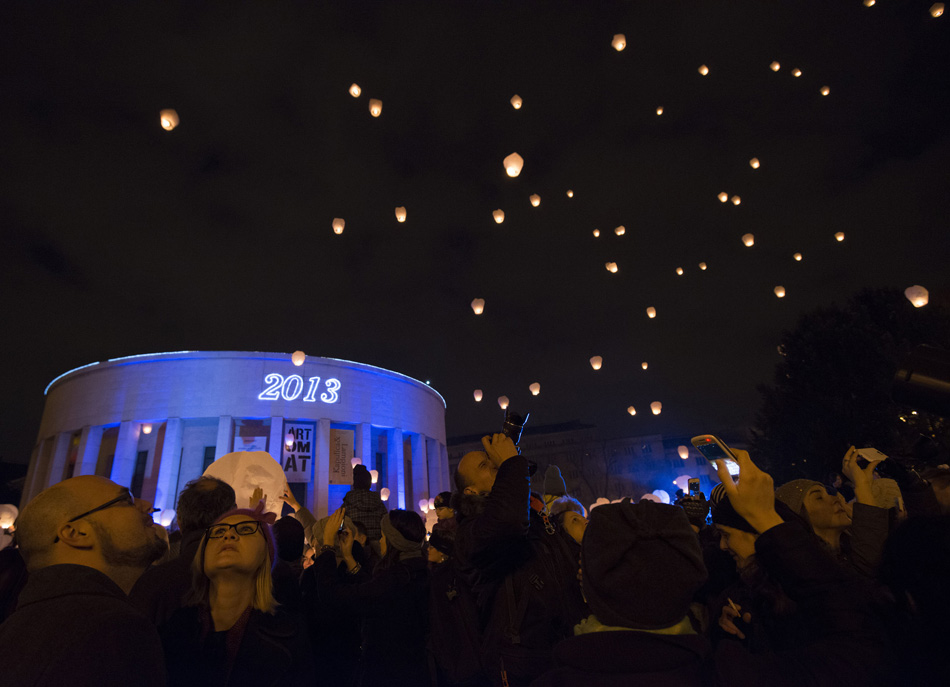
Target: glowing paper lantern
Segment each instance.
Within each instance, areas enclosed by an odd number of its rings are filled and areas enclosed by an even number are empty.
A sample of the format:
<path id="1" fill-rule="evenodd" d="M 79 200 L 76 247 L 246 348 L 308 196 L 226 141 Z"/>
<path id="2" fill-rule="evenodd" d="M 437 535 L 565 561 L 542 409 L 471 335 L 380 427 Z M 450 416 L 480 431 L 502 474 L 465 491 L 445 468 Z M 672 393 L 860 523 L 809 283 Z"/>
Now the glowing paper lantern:
<path id="1" fill-rule="evenodd" d="M 618 52 L 624 50 L 626 46 L 626 40 L 624 34 L 615 34 L 610 45 Z"/>
<path id="2" fill-rule="evenodd" d="M 151 433 L 152 431 L 152 425 L 150 424 L 143 424 L 141 428 L 142 433 L 147 435 Z"/>
<path id="3" fill-rule="evenodd" d="M 758 159 L 759 158 L 751 158 L 749 162 L 750 166 L 754 169 L 758 169 L 760 167 L 760 163 Z"/>
<path id="4" fill-rule="evenodd" d="M 574 194 L 573 190 L 570 189 L 566 191 L 566 196 L 569 198 L 573 198 Z"/>
<path id="5" fill-rule="evenodd" d="M 933 18 L 941 17 L 944 12 L 944 3 L 936 3 L 930 7 L 930 13 Z"/>
<path id="6" fill-rule="evenodd" d="M 332 222 L 332 228 L 335 234 L 339 235 L 343 232 L 345 225 L 345 221 L 341 218 L 334 218 Z"/>
<path id="7" fill-rule="evenodd" d="M 428 499 L 428 506 L 430 510 L 435 508 L 435 497 L 432 497 Z"/>
<path id="8" fill-rule="evenodd" d="M 175 517 L 176 513 L 175 509 L 163 509 L 158 515 L 158 523 L 164 527 L 170 527 Z"/>
<path id="9" fill-rule="evenodd" d="M 670 497 L 669 493 L 662 489 L 657 489 L 652 492 L 652 495 L 656 496 L 659 499 L 660 503 L 666 504 L 670 504 Z"/>
<path id="10" fill-rule="evenodd" d="M 380 491 L 380 497 L 383 502 L 388 501 L 391 492 L 390 492 L 389 488 L 385 487 L 383 487 Z"/>
<path id="11" fill-rule="evenodd" d="M 871 7 L 875 5 L 875 0 L 864 0 L 863 4 L 867 7 Z"/>
<path id="12" fill-rule="evenodd" d="M 793 255 L 793 259 L 796 261 L 801 261 L 802 259 L 802 254 L 800 253 L 796 253 Z"/>
<path id="13" fill-rule="evenodd" d="M 687 460 L 689 456 L 689 452 L 688 447 L 684 445 L 679 445 L 677 450 L 679 457 L 683 460 Z"/>
<path id="14" fill-rule="evenodd" d="M 617 236 L 623 236 L 625 233 L 625 227 L 622 225 L 616 227 L 614 231 Z"/>
<path id="15" fill-rule="evenodd" d="M 507 409 L 509 404 L 509 400 L 507 396 L 500 396 L 498 399 L 498 403 L 501 409 Z"/>
<path id="16" fill-rule="evenodd" d="M 359 85 L 353 82 L 349 88 L 349 94 L 355 98 L 359 97 L 361 93 L 361 89 Z"/>
<path id="17" fill-rule="evenodd" d="M 296 366 L 301 366 L 306 361 L 306 355 L 302 350 L 298 350 L 293 353 L 291 357 L 292 363 Z"/>
<path id="18" fill-rule="evenodd" d="M 371 480 L 371 484 L 376 484 L 378 481 L 378 477 L 379 475 L 378 470 L 372 469 L 374 470 L 370 470 Z"/>
<path id="19" fill-rule="evenodd" d="M 770 65 L 770 69 L 774 72 L 776 72 L 780 70 L 781 66 L 779 62 L 775 61 L 773 61 Z"/>
<path id="20" fill-rule="evenodd" d="M 653 402 L 650 404 L 651 412 L 655 415 L 659 415 L 662 410 L 662 402 Z"/>
<path id="21" fill-rule="evenodd" d="M 661 106 L 656 108 L 656 114 L 659 116 L 663 114 L 664 110 L 665 109 Z"/>
<path id="22" fill-rule="evenodd" d="M 474 390 L 473 395 L 475 402 L 481 402 L 483 398 L 483 393 L 481 389 L 478 389 Z"/>
<path id="23" fill-rule="evenodd" d="M 651 306 L 646 309 L 646 313 L 648 317 L 648 318 L 652 319 L 656 317 L 656 310 L 655 308 Z"/>
<path id="24" fill-rule="evenodd" d="M 591 366 L 595 371 L 601 369 L 603 360 L 601 356 L 594 356 L 589 359 Z"/>
<path id="25" fill-rule="evenodd" d="M 495 222 L 498 224 L 502 224 L 505 218 L 505 214 L 504 211 L 500 209 L 496 209 L 492 214 Z"/>
<path id="26" fill-rule="evenodd" d="M 801 70 L 796 68 L 792 72 L 793 77 L 800 77 L 802 74 Z"/>
<path id="27" fill-rule="evenodd" d="M 705 65 L 701 65 L 698 69 L 699 74 L 704 76 L 708 74 L 709 70 L 707 66 Z"/>
<path id="28" fill-rule="evenodd" d="M 913 305 L 918 308 L 922 307 L 928 304 L 929 300 L 929 291 L 924 287 L 919 285 L 915 285 L 905 289 L 904 294 Z"/>
<path id="29" fill-rule="evenodd" d="M 773 291 L 778 298 L 784 298 L 786 294 L 785 288 L 784 287 L 779 285 L 775 287 Z"/>
<path id="30" fill-rule="evenodd" d="M 644 494 L 640 499 L 640 501 L 651 501 L 657 503 L 662 503 L 659 497 L 652 493 Z"/>
<path id="31" fill-rule="evenodd" d="M 355 467 L 358 465 L 362 465 L 362 459 L 358 457 L 353 457 L 350 462 L 351 462 L 351 467 Z"/>
<path id="32" fill-rule="evenodd" d="M 600 237 L 600 230 L 598 229 L 594 229 L 592 233 L 595 238 Z"/>
<path id="33" fill-rule="evenodd" d="M 162 128 L 167 131 L 171 131 L 179 125 L 179 118 L 177 112 L 173 109 L 166 109 L 160 111 L 160 123 Z"/>
<path id="34" fill-rule="evenodd" d="M 369 99 L 369 111 L 373 117 L 379 117 L 381 113 L 382 109 L 382 101 L 378 99 Z"/>
<path id="35" fill-rule="evenodd" d="M 536 382 L 529 385 L 529 389 L 532 395 L 537 396 L 540 392 L 540 388 L 541 388 L 539 383 Z"/>
<path id="36" fill-rule="evenodd" d="M 532 194 L 529 198 L 530 203 L 533 207 L 537 207 L 540 205 L 541 199 L 538 194 Z"/>
<path id="37" fill-rule="evenodd" d="M 727 192 L 721 192 L 717 196 L 721 203 L 725 203 L 727 202 L 729 197 Z"/>
<path id="38" fill-rule="evenodd" d="M 407 215 L 406 208 L 402 206 L 395 207 L 395 215 L 398 222 L 402 223 L 406 221 Z"/>
<path id="39" fill-rule="evenodd" d="M 423 511 L 423 512 L 427 512 L 428 508 L 428 498 L 424 498 L 419 500 L 417 506 L 418 504 L 419 509 Z"/>
<path id="40" fill-rule="evenodd" d="M 750 233 L 746 233 L 741 238 L 742 242 L 746 247 L 750 247 L 754 245 L 754 235 Z"/>
<path id="41" fill-rule="evenodd" d="M 741 200 L 740 196 L 736 195 L 734 195 L 731 199 L 732 203 L 737 206 L 741 204 Z"/>
<path id="42" fill-rule="evenodd" d="M 523 103 L 522 98 L 516 94 L 510 100 L 512 107 L 517 110 L 521 108 Z"/>
<path id="43" fill-rule="evenodd" d="M 289 449 L 294 448 L 296 438 L 293 432 L 289 432 L 285 438 L 285 447 Z"/>
<path id="44" fill-rule="evenodd" d="M 636 415 L 636 411 L 635 407 L 631 405 L 632 406 L 628 406 L 627 411 L 631 416 L 635 416 Z"/>
<path id="45" fill-rule="evenodd" d="M 614 262 L 608 262 L 604 265 L 608 271 L 612 273 L 616 273 L 618 271 L 618 267 L 616 263 Z"/>
<path id="46" fill-rule="evenodd" d="M 674 481 L 673 479 L 673 484 L 685 492 L 687 491 L 690 477 L 689 475 L 679 475 Z"/>
<path id="47" fill-rule="evenodd" d="M 836 241 L 841 242 L 844 240 L 845 236 L 843 232 L 836 232 L 835 237 Z"/>
<path id="48" fill-rule="evenodd" d="M 678 275 L 682 276 L 684 273 L 684 271 L 682 267 L 677 267 L 675 271 L 677 275 Z"/>
<path id="49" fill-rule="evenodd" d="M 485 300 L 480 298 L 475 298 L 471 303 L 472 311 L 477 315 L 483 314 L 485 304 Z"/>
<path id="50" fill-rule="evenodd" d="M 705 271 L 707 268 L 707 266 L 705 262 L 701 262 L 698 266 L 700 270 L 701 270 Z"/>
<path id="51" fill-rule="evenodd" d="M 515 152 L 504 158 L 503 164 L 509 177 L 517 177 L 521 173 L 523 166 L 523 158 L 517 153 Z"/>
<path id="52" fill-rule="evenodd" d="M 827 86 L 823 86 L 820 91 L 820 92 L 822 96 L 826 96 L 830 94 L 830 88 Z"/>
<path id="53" fill-rule="evenodd" d="M 12 504 L 2 504 L 0 507 L 0 529 L 8 529 L 13 526 L 19 513 L 17 507 Z"/>
<path id="54" fill-rule="evenodd" d="M 647 370 L 648 368 L 648 362 L 643 362 L 642 361 L 641 366 L 643 370 Z"/>

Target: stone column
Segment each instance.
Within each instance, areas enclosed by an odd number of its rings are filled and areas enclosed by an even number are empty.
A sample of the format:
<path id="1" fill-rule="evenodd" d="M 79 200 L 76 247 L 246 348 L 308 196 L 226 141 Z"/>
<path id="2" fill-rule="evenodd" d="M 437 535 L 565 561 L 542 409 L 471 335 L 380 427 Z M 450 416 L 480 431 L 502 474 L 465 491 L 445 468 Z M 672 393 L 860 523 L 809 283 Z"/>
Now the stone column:
<path id="1" fill-rule="evenodd" d="M 283 430 L 284 422 L 284 417 L 271 417 L 270 431 L 268 443 L 268 452 L 277 462 L 282 463 L 282 454 L 284 445 L 285 437 Z"/>
<path id="2" fill-rule="evenodd" d="M 103 432 L 103 426 L 85 426 L 82 430 L 79 442 L 75 475 L 94 475 L 95 473 Z"/>
<path id="3" fill-rule="evenodd" d="M 140 428 L 139 423 L 132 421 L 124 421 L 120 424 L 115 452 L 112 464 L 110 479 L 117 484 L 126 487 L 130 486 L 134 472 Z"/>
<path id="4" fill-rule="evenodd" d="M 160 460 L 158 477 L 154 502 L 154 507 L 164 510 L 177 507 L 177 487 L 181 460 L 183 424 L 181 418 L 169 418 L 166 422 L 165 431 Z"/>
<path id="5" fill-rule="evenodd" d="M 441 464 L 441 455 L 439 449 L 439 443 L 435 438 L 426 437 L 426 451 L 428 474 L 428 481 L 430 493 L 429 497 L 435 497 L 442 491 L 446 491 L 443 487 Z"/>
<path id="6" fill-rule="evenodd" d="M 223 415 L 219 417 L 219 422 L 216 442 L 215 461 L 231 451 L 231 443 L 233 430 L 232 423 L 232 416 Z"/>
<path id="7" fill-rule="evenodd" d="M 354 448 L 355 456 L 360 457 L 364 466 L 369 470 L 376 469 L 375 459 L 375 455 L 372 450 L 372 425 L 369 423 L 360 423 L 356 425 L 354 439 Z"/>
<path id="8" fill-rule="evenodd" d="M 314 443 L 312 491 L 310 510 L 317 519 L 328 515 L 328 506 L 329 502 L 328 493 L 330 462 L 330 430 L 331 421 L 327 417 L 316 421 L 316 434 Z"/>
<path id="9" fill-rule="evenodd" d="M 441 478 L 441 487 L 443 491 L 449 491 L 453 488 L 450 484 L 447 449 L 446 445 L 439 443 L 440 458 Z"/>
<path id="10" fill-rule="evenodd" d="M 390 491 L 390 508 L 405 509 L 406 505 L 405 470 L 404 461 L 403 433 L 401 428 L 387 430 L 387 478 Z"/>
<path id="11" fill-rule="evenodd" d="M 45 475 L 51 439 L 41 439 L 35 447 L 28 469 L 25 481 L 20 504 L 20 511 L 37 494 L 43 489 L 41 482 Z"/>
<path id="12" fill-rule="evenodd" d="M 426 450 L 426 436 L 421 434 L 412 434 L 410 437 L 412 469 L 412 482 L 411 486 L 412 492 L 407 499 L 411 509 L 415 510 L 418 506 L 417 502 L 421 499 L 434 497 L 438 492 L 430 493 L 428 474 Z"/>
<path id="13" fill-rule="evenodd" d="M 73 435 L 72 432 L 60 432 L 54 437 L 53 442 L 52 454 L 42 484 L 38 485 L 41 490 L 63 480 L 65 473 L 66 462 L 70 444 Z"/>

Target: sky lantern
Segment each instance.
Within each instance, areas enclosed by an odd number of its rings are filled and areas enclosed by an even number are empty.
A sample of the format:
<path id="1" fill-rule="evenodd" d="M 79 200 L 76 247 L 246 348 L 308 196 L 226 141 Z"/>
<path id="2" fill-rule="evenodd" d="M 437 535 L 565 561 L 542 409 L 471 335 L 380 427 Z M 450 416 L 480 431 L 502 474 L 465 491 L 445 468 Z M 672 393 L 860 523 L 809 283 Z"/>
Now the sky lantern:
<path id="1" fill-rule="evenodd" d="M 424 498 L 419 500 L 417 504 L 420 510 L 424 512 L 428 511 L 428 498 Z"/>
<path id="2" fill-rule="evenodd" d="M 802 254 L 800 253 L 796 253 L 793 255 L 793 259 L 796 261 L 801 261 L 802 259 Z"/>
<path id="3" fill-rule="evenodd" d="M 509 404 L 509 400 L 507 396 L 501 396 L 497 398 L 498 404 L 502 410 L 507 409 Z"/>
<path id="4" fill-rule="evenodd" d="M 608 271 L 612 273 L 616 273 L 618 271 L 618 267 L 616 262 L 607 262 L 606 264 L 605 262 L 605 267 Z"/>
<path id="5" fill-rule="evenodd" d="M 705 65 L 701 65 L 698 69 L 699 74 L 704 76 L 708 74 L 710 72 L 709 71 L 708 67 L 704 64 Z"/>
<path id="6" fill-rule="evenodd" d="M 826 96 L 830 94 L 830 88 L 827 86 L 823 86 L 820 91 L 820 92 L 822 96 Z"/>
<path id="7" fill-rule="evenodd" d="M 793 78 L 794 77 L 798 78 L 802 75 L 802 71 L 797 68 L 792 71 Z"/>
<path id="8" fill-rule="evenodd" d="M 707 268 L 707 266 L 705 262 L 700 262 L 698 265 L 699 269 L 705 271 Z"/>
<path id="9" fill-rule="evenodd" d="M 383 487 L 380 491 L 380 497 L 383 502 L 388 501 L 388 500 L 390 496 L 390 492 L 389 488 L 385 487 Z"/>
<path id="10" fill-rule="evenodd" d="M 529 385 L 529 390 L 531 394 L 535 396 L 539 395 L 541 386 L 536 382 Z"/>
<path id="11" fill-rule="evenodd" d="M 781 66 L 779 62 L 777 61 L 773 61 L 770 65 L 770 69 L 774 72 L 776 72 L 780 70 Z"/>
<path id="12" fill-rule="evenodd" d="M 332 229 L 336 235 L 342 234 L 345 226 L 345 221 L 341 218 L 334 218 L 332 222 Z"/>
<path id="13" fill-rule="evenodd" d="M 648 368 L 648 362 L 645 361 L 641 363 L 641 366 L 643 370 L 647 370 Z"/>
<path id="14" fill-rule="evenodd" d="M 741 204 L 741 197 L 737 195 L 733 195 L 735 196 L 732 196 L 731 201 L 733 205 L 737 206 Z"/>
<path id="15" fill-rule="evenodd" d="M 652 492 L 652 495 L 658 498 L 660 503 L 665 504 L 670 504 L 671 499 L 669 493 L 662 489 L 657 489 Z"/>
<path id="16" fill-rule="evenodd" d="M 617 236 L 623 236 L 625 233 L 625 227 L 622 225 L 616 227 L 614 231 Z"/>
<path id="17" fill-rule="evenodd" d="M 483 313 L 485 305 L 485 300 L 480 298 L 475 298 L 471 303 L 471 307 L 476 315 L 479 315 Z"/>
<path id="18" fill-rule="evenodd" d="M 636 411 L 635 407 L 631 405 L 632 406 L 628 406 L 627 411 L 631 416 L 635 416 L 636 415 Z"/>
<path id="19" fill-rule="evenodd" d="M 522 99 L 519 95 L 515 94 L 510 100 L 512 107 L 517 110 L 521 108 L 523 103 Z"/>
<path id="20" fill-rule="evenodd" d="M 751 233 L 746 233 L 741 238 L 742 242 L 746 247 L 750 247 L 754 245 L 754 235 Z"/>
<path id="21" fill-rule="evenodd" d="M 683 445 L 679 445 L 677 450 L 679 457 L 683 460 L 687 460 L 689 456 L 689 451 L 687 446 Z"/>
<path id="22" fill-rule="evenodd" d="M 573 198 L 574 193 L 573 190 L 570 189 L 566 191 L 566 196 L 569 198 Z"/>
<path id="23" fill-rule="evenodd" d="M 844 232 L 838 232 L 834 234 L 836 241 L 841 242 L 844 240 L 845 236 Z"/>
<path id="24" fill-rule="evenodd" d="M 757 158 L 753 157 L 755 158 L 750 159 L 749 163 L 752 168 L 757 170 L 760 166 L 760 162 Z"/>
<path id="25" fill-rule="evenodd" d="M 721 201 L 719 202 L 725 203 L 727 202 L 729 198 L 728 193 L 724 192 L 720 192 L 717 197 Z"/>
<path id="26" fill-rule="evenodd" d="M 944 12 L 944 3 L 936 3 L 930 7 L 930 13 L 933 18 L 941 17 Z"/>
<path id="27" fill-rule="evenodd" d="M 656 317 L 656 310 L 653 306 L 646 308 L 646 313 L 648 317 L 648 318 L 652 319 Z"/>
<path id="28" fill-rule="evenodd" d="M 503 164 L 509 177 L 516 177 L 520 175 L 523 167 L 523 158 L 518 153 L 514 152 L 513 153 L 504 158 Z"/>
<path id="29" fill-rule="evenodd" d="M 601 370 L 603 360 L 601 356 L 592 356 L 589 361 L 593 370 Z"/>
<path id="30" fill-rule="evenodd" d="M 351 467 L 355 467 L 358 465 L 362 465 L 362 459 L 359 457 L 353 457 L 350 462 L 351 462 Z"/>
<path id="31" fill-rule="evenodd" d="M 291 449 L 294 447 L 296 439 L 294 432 L 291 431 L 286 435 L 284 444 L 286 448 Z"/>
<path id="32" fill-rule="evenodd" d="M 778 285 L 773 290 L 775 294 L 778 298 L 784 298 L 786 294 L 785 286 Z"/>
<path id="33" fill-rule="evenodd" d="M 929 291 L 924 287 L 919 285 L 915 285 L 905 289 L 904 294 L 913 305 L 917 308 L 927 305 L 929 301 Z"/>
<path id="34" fill-rule="evenodd" d="M 395 207 L 395 215 L 398 222 L 402 223 L 406 221 L 407 213 L 406 208 L 402 206 Z"/>
<path id="35" fill-rule="evenodd" d="M 173 109 L 165 109 L 160 111 L 160 123 L 162 128 L 167 131 L 171 131 L 179 125 L 179 118 L 177 112 Z"/>
<path id="36" fill-rule="evenodd" d="M 382 109 L 382 101 L 378 99 L 369 99 L 369 111 L 373 117 L 379 117 L 381 113 Z"/>
<path id="37" fill-rule="evenodd" d="M 864 0 L 863 2 L 864 6 L 869 7 L 871 7 L 875 5 L 875 0 Z"/>
<path id="38" fill-rule="evenodd" d="M 306 354 L 301 350 L 296 350 L 292 355 L 291 359 L 294 365 L 299 367 L 305 362 L 306 358 Z"/>
<path id="39" fill-rule="evenodd" d="M 597 238 L 600 236 L 600 230 L 598 229 L 594 229 L 593 232 L 592 231 L 594 237 Z"/>
<path id="40" fill-rule="evenodd" d="M 684 273 L 684 271 L 682 267 L 677 267 L 675 271 L 676 271 L 676 274 L 682 276 Z"/>
<path id="41" fill-rule="evenodd" d="M 352 97 L 357 98 L 361 95 L 361 89 L 359 85 L 353 82 L 349 88 L 349 93 Z"/>
<path id="42" fill-rule="evenodd" d="M 661 106 L 660 106 L 656 108 L 656 114 L 659 116 L 663 114 L 664 110 L 665 109 Z"/>
<path id="43" fill-rule="evenodd" d="M 370 470 L 371 480 L 371 484 L 376 484 L 378 481 L 378 477 L 379 475 L 378 470 L 372 469 L 374 470 Z"/>
<path id="44" fill-rule="evenodd" d="M 662 402 L 655 401 L 650 404 L 652 414 L 657 415 L 661 414 L 662 408 Z"/>
<path id="45" fill-rule="evenodd" d="M 624 34 L 615 34 L 612 40 L 611 45 L 615 50 L 619 52 L 624 50 L 626 46 L 626 39 Z"/>
<path id="46" fill-rule="evenodd" d="M 540 205 L 541 199 L 538 194 L 532 194 L 529 198 L 530 203 L 533 207 L 537 207 Z"/>
<path id="47" fill-rule="evenodd" d="M 481 389 L 478 389 L 474 390 L 473 395 L 475 402 L 481 402 L 483 398 L 483 393 Z"/>
<path id="48" fill-rule="evenodd" d="M 147 435 L 151 433 L 153 428 L 151 424 L 142 424 L 141 429 L 142 433 Z"/>
<path id="49" fill-rule="evenodd" d="M 492 214 L 495 222 L 498 224 L 502 224 L 505 218 L 505 215 L 504 211 L 500 209 L 496 209 Z"/>

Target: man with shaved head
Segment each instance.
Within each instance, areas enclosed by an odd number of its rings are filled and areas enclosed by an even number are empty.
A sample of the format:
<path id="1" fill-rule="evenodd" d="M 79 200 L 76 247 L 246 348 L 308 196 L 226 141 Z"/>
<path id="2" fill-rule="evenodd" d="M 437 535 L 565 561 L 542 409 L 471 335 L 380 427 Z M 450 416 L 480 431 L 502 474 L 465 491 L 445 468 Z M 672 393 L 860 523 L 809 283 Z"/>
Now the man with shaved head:
<path id="1" fill-rule="evenodd" d="M 0 627 L 0 661 L 4 684 L 28 686 L 81 685 L 104 687 L 126 685 L 164 686 L 165 676 L 161 644 L 155 627 L 130 604 L 127 595 L 142 572 L 168 549 L 151 518 L 152 503 L 135 499 L 128 489 L 96 475 L 70 478 L 41 492 L 23 510 L 18 519 L 16 538 L 29 572 L 29 580 L 20 595 L 17 609 Z"/>

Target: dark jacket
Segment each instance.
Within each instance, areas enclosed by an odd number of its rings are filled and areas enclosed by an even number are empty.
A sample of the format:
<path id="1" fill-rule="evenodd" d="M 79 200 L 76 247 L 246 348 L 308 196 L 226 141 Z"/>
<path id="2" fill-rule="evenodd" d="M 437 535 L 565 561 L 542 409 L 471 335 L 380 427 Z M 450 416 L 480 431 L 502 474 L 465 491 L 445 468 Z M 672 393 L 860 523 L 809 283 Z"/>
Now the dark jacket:
<path id="1" fill-rule="evenodd" d="M 168 671 L 168 687 L 283 687 L 287 685 L 315 685 L 315 672 L 303 623 L 298 615 L 278 609 L 275 615 L 252 610 L 243 634 L 229 679 L 225 682 L 227 675 L 226 661 L 215 640 L 221 640 L 213 632 L 202 639 L 201 610 L 194 605 L 178 609 L 160 629 Z"/>
<path id="2" fill-rule="evenodd" d="M 163 564 L 150 567 L 138 580 L 130 593 L 129 597 L 133 604 L 149 617 L 158 627 L 166 622 L 176 610 L 182 607 L 184 596 L 190 591 L 192 584 L 192 562 L 197 553 L 204 530 L 183 534 L 179 557 Z"/>
<path id="3" fill-rule="evenodd" d="M 318 595 L 323 603 L 333 614 L 360 618 L 362 647 L 357 684 L 367 687 L 379 685 L 415 687 L 426 683 L 428 676 L 425 648 L 428 618 L 429 579 L 426 560 L 420 556 L 399 561 L 371 577 L 361 570 L 352 584 L 341 582 L 332 552 L 324 552 L 314 564 Z"/>
<path id="4" fill-rule="evenodd" d="M 485 500 L 483 512 L 462 516 L 456 538 L 455 551 L 459 566 L 475 595 L 482 619 L 484 639 L 483 663 L 493 682 L 500 685 L 503 668 L 510 685 L 527 684 L 550 666 L 552 648 L 560 640 L 571 636 L 574 625 L 586 616 L 577 579 L 578 563 L 553 524 L 529 507 L 530 489 L 527 460 L 522 456 L 514 456 L 499 467 L 492 490 Z"/>
<path id="5" fill-rule="evenodd" d="M 638 685 L 691 687 L 711 684 L 726 687 L 839 687 L 881 684 L 889 656 L 884 633 L 854 573 L 834 564 L 812 536 L 794 523 L 784 523 L 763 533 L 756 542 L 756 559 L 798 605 L 810 636 L 810 642 L 790 650 L 762 656 L 752 656 L 736 642 L 726 641 L 712 654 L 704 638 L 697 635 L 662 636 L 638 631 L 607 631 L 574 637 L 563 642 L 554 652 L 558 667 L 532 683 L 532 687 Z"/>
<path id="6" fill-rule="evenodd" d="M 159 637 L 152 623 L 132 606 L 124 592 L 107 576 L 92 568 L 79 565 L 54 565 L 30 573 L 30 577 L 20 596 L 17 609 L 0 627 L 0 684 L 18 687 L 60 686 L 83 687 L 124 687 L 131 684 L 158 687 L 165 686 L 165 669 Z"/>

